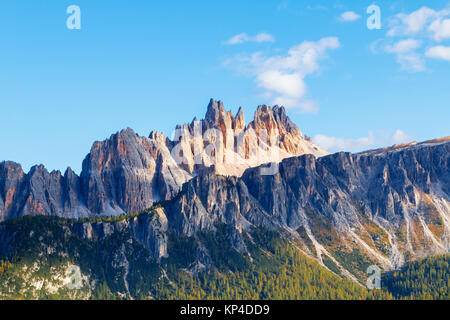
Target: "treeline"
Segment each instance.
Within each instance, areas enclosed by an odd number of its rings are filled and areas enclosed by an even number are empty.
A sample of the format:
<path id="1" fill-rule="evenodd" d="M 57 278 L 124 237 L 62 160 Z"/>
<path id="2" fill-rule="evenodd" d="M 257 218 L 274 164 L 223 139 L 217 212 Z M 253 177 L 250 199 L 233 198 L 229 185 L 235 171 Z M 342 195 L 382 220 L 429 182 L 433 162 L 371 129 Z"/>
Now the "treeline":
<path id="1" fill-rule="evenodd" d="M 390 294 L 380 290 L 368 290 L 352 281 L 340 277 L 328 271 L 314 261 L 301 254 L 295 247 L 272 232 L 266 231 L 254 231 L 252 235 L 254 243 L 248 242 L 246 244 L 253 258 L 252 264 L 242 260 L 228 261 L 226 268 L 220 268 L 223 263 L 213 270 L 195 275 L 185 272 L 173 266 L 168 266 L 168 275 L 172 282 L 160 282 L 155 293 L 155 298 L 160 299 L 257 299 L 280 300 L 289 299 L 301 300 L 324 299 L 342 300 L 359 299 L 393 299 Z M 219 227 L 217 241 L 223 246 L 209 244 L 208 249 L 215 248 L 221 252 L 211 252 L 211 256 L 221 258 L 230 249 L 223 247 L 224 242 Z M 208 237 L 208 243 L 214 240 Z"/>
<path id="2" fill-rule="evenodd" d="M 430 257 L 420 261 L 409 263 L 400 270 L 386 273 L 383 280 L 383 288 L 391 293 L 396 299 L 443 300 L 441 299 L 450 300 L 450 255 L 446 255 Z"/>

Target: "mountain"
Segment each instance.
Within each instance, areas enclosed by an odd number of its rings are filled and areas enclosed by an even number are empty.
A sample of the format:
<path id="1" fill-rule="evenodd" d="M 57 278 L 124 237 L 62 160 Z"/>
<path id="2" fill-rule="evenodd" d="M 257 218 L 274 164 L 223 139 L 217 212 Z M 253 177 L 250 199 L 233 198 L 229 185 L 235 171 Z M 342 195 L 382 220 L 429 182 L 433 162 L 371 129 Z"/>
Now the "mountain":
<path id="1" fill-rule="evenodd" d="M 285 159 L 279 164 L 278 172 L 273 175 L 260 175 L 261 167 L 250 168 L 240 177 L 227 177 L 209 173 L 195 177 L 184 185 L 179 194 L 170 200 L 161 202 L 161 213 L 168 222 L 168 232 L 181 236 L 193 237 L 198 232 L 215 231 L 218 224 L 233 226 L 228 237 L 231 246 L 239 252 L 246 252 L 245 233 L 253 227 L 276 231 L 299 245 L 305 253 L 337 273 L 363 283 L 367 277 L 366 270 L 368 266 L 375 264 L 386 270 L 397 269 L 406 262 L 436 254 L 448 253 L 450 249 L 450 137 L 383 150 L 375 150 L 357 154 L 339 153 L 319 158 L 307 155 Z M 197 265 L 209 265 L 203 253 L 196 258 Z"/>
<path id="2" fill-rule="evenodd" d="M 0 223 L 0 299 L 305 299 L 389 299 L 392 295 L 380 290 L 370 291 L 352 281 L 339 277 L 306 256 L 294 245 L 275 232 L 262 229 L 244 230 L 246 251 L 239 252 L 231 246 L 229 237 L 233 227 L 225 224 L 216 225 L 215 232 L 197 232 L 191 238 L 167 233 L 167 247 L 160 259 L 155 259 L 150 244 L 155 233 L 146 231 L 151 228 L 165 230 L 165 220 L 161 218 L 161 210 L 156 208 L 134 216 L 71 221 L 66 219 L 44 216 L 27 216 Z M 203 261 L 208 261 L 208 267 L 198 268 L 197 257 L 204 255 Z"/>
<path id="3" fill-rule="evenodd" d="M 148 138 L 139 136 L 130 128 L 112 135 L 108 140 L 94 143 L 90 152 L 83 161 L 82 172 L 78 177 L 69 167 L 63 176 L 59 171 L 48 172 L 43 166 L 34 166 L 28 174 L 24 173 L 20 165 L 13 162 L 0 162 L 0 220 L 27 215 L 49 215 L 63 217 L 87 217 L 100 215 L 111 216 L 129 212 L 141 211 L 150 207 L 156 201 L 171 199 L 184 183 L 206 170 L 225 175 L 240 176 L 247 168 L 269 162 L 278 162 L 285 158 L 308 153 L 320 156 L 328 154 L 309 140 L 287 116 L 283 107 L 259 106 L 252 121 L 246 126 L 242 109 L 234 117 L 231 112 L 225 110 L 222 102 L 210 100 L 204 120 L 198 121 L 194 119 L 191 124 L 177 125 L 174 142 L 158 132 L 151 132 Z"/>
<path id="4" fill-rule="evenodd" d="M 58 274 L 57 279 L 45 279 L 52 282 L 67 282 L 65 270 L 71 263 L 80 268 L 87 285 L 86 297 L 92 297 L 94 290 L 124 298 L 150 297 L 155 298 L 191 297 L 185 289 L 199 290 L 199 297 L 232 298 L 232 294 L 221 296 L 231 279 L 245 288 L 240 297 L 275 297 L 279 295 L 276 279 L 284 279 L 286 288 L 296 293 L 298 273 L 310 268 L 323 275 L 321 285 L 330 289 L 315 296 L 355 298 L 384 297 L 384 293 L 369 293 L 360 290 L 368 278 L 367 268 L 375 265 L 386 271 L 397 270 L 409 262 L 450 252 L 450 137 L 371 150 L 355 154 L 342 152 L 330 155 L 313 144 L 287 117 L 283 107 L 259 106 L 252 121 L 246 126 L 241 108 L 235 116 L 225 110 L 222 103 L 211 100 L 205 119 L 178 126 L 173 141 L 154 131 L 148 138 L 139 136 L 130 129 L 124 130 L 104 141 L 95 143 L 83 163 L 82 174 L 78 176 L 68 169 L 63 176 L 58 172 L 48 173 L 43 166 L 35 166 L 26 175 L 18 164 L 6 161 L 0 164 L 0 232 L 0 259 L 6 272 L 3 289 L 8 291 L 11 283 L 21 283 L 23 277 L 33 278 L 33 287 L 16 287 L 24 294 L 40 292 L 43 270 Z M 314 276 L 308 273 L 300 295 L 291 294 L 293 298 L 313 297 L 320 289 L 313 289 Z M 346 294 L 330 285 L 340 279 Z M 271 292 L 265 292 L 260 285 L 271 282 Z M 173 288 L 168 291 L 162 288 L 156 278 Z M 202 286 L 210 281 L 216 283 L 216 288 Z M 272 280 L 263 280 L 268 271 Z M 60 267 L 57 272 L 51 268 L 55 265 Z M 27 270 L 24 276 L 19 270 Z"/>

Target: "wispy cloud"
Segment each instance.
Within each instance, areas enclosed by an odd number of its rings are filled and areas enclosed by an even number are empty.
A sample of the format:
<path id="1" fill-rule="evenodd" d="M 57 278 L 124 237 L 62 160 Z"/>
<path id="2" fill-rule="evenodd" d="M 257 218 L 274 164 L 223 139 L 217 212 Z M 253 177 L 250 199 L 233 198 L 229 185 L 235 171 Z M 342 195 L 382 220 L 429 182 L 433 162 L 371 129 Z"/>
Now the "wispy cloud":
<path id="1" fill-rule="evenodd" d="M 346 11 L 339 16 L 338 20 L 342 22 L 352 22 L 357 20 L 361 18 L 361 15 L 358 14 L 352 11 Z"/>
<path id="2" fill-rule="evenodd" d="M 276 104 L 283 105 L 287 108 L 296 108 L 305 112 L 312 113 L 317 111 L 317 107 L 313 101 L 307 99 L 307 87 L 305 81 L 305 77 L 319 71 L 319 61 L 326 58 L 329 50 L 337 49 L 340 45 L 338 38 L 332 37 L 327 37 L 316 42 L 306 41 L 290 48 L 286 56 L 265 56 L 258 51 L 250 56 L 239 57 L 228 61 L 227 64 L 231 65 L 247 75 L 253 77 L 258 87 L 262 90 L 265 97 L 272 99 L 272 103 Z"/>
<path id="3" fill-rule="evenodd" d="M 274 36 L 271 35 L 263 32 L 258 34 L 254 36 L 249 36 L 246 32 L 235 35 L 226 41 L 225 40 L 225 44 L 229 45 L 233 45 L 240 44 L 247 42 L 254 42 L 258 43 L 269 42 L 274 42 L 275 40 Z"/>
<path id="4" fill-rule="evenodd" d="M 281 10 L 287 9 L 289 5 L 290 4 L 286 1 L 283 1 L 279 3 L 276 8 L 280 11 Z"/>
<path id="5" fill-rule="evenodd" d="M 413 39 L 405 39 L 407 40 L 402 40 L 397 42 L 393 45 L 389 45 L 385 48 L 387 52 L 399 54 L 404 54 L 412 51 L 420 47 L 421 45 L 421 41 Z"/>
<path id="6" fill-rule="evenodd" d="M 421 41 L 414 39 L 405 39 L 397 42 L 392 45 L 387 45 L 384 50 L 389 53 L 395 54 L 397 57 L 397 62 L 401 65 L 403 70 L 414 72 L 420 72 L 426 70 L 425 66 L 425 62 L 421 55 L 414 51 L 420 47 L 421 47 Z"/>
<path id="7" fill-rule="evenodd" d="M 309 5 L 309 3 L 306 7 L 306 9 L 311 10 L 327 10 L 328 8 L 326 6 L 318 4 L 316 5 Z"/>
<path id="8" fill-rule="evenodd" d="M 346 138 L 334 137 L 318 134 L 313 138 L 314 142 L 331 152 L 346 151 L 362 151 L 378 147 L 411 142 L 413 137 L 398 129 L 391 135 L 382 132 L 377 134 L 369 131 L 367 136 L 358 138 Z"/>
<path id="9" fill-rule="evenodd" d="M 403 70 L 414 73 L 426 71 L 427 69 L 425 65 L 425 60 L 424 60 L 422 55 L 420 54 L 414 53 L 411 53 L 407 54 L 401 54 L 397 55 L 397 61 L 401 66 L 402 70 Z"/>

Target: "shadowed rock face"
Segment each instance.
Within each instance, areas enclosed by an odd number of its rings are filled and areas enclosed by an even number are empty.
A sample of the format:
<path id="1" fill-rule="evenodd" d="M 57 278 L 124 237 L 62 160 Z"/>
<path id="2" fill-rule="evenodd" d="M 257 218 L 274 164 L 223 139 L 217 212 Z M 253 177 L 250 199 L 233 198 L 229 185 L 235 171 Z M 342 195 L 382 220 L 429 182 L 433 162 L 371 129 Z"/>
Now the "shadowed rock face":
<path id="1" fill-rule="evenodd" d="M 0 165 L 0 211 L 1 215 L 0 218 L 3 220 L 10 217 L 13 217 L 15 213 L 20 210 L 22 200 L 21 197 L 25 175 L 20 165 L 13 162 L 2 162 Z"/>
<path id="2" fill-rule="evenodd" d="M 322 262 L 331 260 L 343 274 L 351 279 L 363 279 L 365 272 L 365 264 L 379 264 L 386 269 L 397 268 L 408 259 L 415 259 L 433 254 L 450 252 L 450 141 L 446 142 L 410 145 L 395 149 L 357 154 L 339 153 L 320 158 L 309 155 L 289 158 L 282 161 L 277 174 L 270 176 L 261 175 L 258 167 L 249 169 L 240 177 L 228 177 L 217 175 L 212 172 L 197 176 L 184 184 L 180 192 L 169 201 L 162 202 L 162 207 L 158 208 L 159 225 L 146 215 L 113 225 L 125 224 L 135 238 L 151 251 L 156 260 L 166 255 L 167 234 L 194 236 L 201 231 L 214 231 L 219 223 L 229 225 L 227 239 L 238 252 L 245 252 L 244 232 L 252 227 L 276 230 L 291 238 L 306 253 Z M 94 233 L 101 237 L 105 225 L 99 224 L 92 226 L 85 224 L 82 237 L 90 237 L 92 233 L 89 228 L 94 227 Z M 201 264 L 207 265 L 209 260 L 199 257 Z M 353 262 L 359 265 L 352 267 Z"/>
<path id="3" fill-rule="evenodd" d="M 182 185 L 194 176 L 207 171 L 230 176 L 240 176 L 247 168 L 271 161 L 277 162 L 286 157 L 307 153 L 311 153 L 320 156 L 327 153 L 303 138 L 301 131 L 286 116 L 284 108 L 276 106 L 272 108 L 265 106 L 258 107 L 253 121 L 247 126 L 241 108 L 235 116 L 229 111 L 225 111 L 222 101 L 210 100 L 204 120 L 198 121 L 194 119 L 192 123 L 176 127 L 181 136 L 172 142 L 159 132 L 151 132 L 148 138 L 139 136 L 130 128 L 112 135 L 108 140 L 94 143 L 90 152 L 83 162 L 81 175 L 79 177 L 69 168 L 63 176 L 59 171 L 49 172 L 42 166 L 34 166 L 26 175 L 18 164 L 11 162 L 0 163 L 0 221 L 13 217 L 19 217 L 25 215 L 54 215 L 62 217 L 85 217 L 99 215 L 113 215 L 141 211 L 152 206 L 155 201 L 170 199 L 179 191 Z M 266 130 L 271 137 L 278 136 L 280 141 L 277 155 L 250 159 L 251 149 L 268 142 L 270 137 L 262 137 L 262 130 Z M 211 148 L 211 143 L 203 139 L 208 130 L 220 133 L 221 137 L 216 137 L 215 148 Z M 234 156 L 239 139 L 244 142 L 242 156 Z M 213 152 L 219 163 L 210 161 L 211 157 L 206 155 Z M 177 157 L 178 153 L 183 155 L 181 161 Z"/>
<path id="4" fill-rule="evenodd" d="M 29 173 L 25 174 L 22 170 L 21 166 L 12 162 L 1 162 L 0 167 L 0 217 L 4 220 L 9 218 L 18 217 L 25 215 L 51 215 L 63 217 L 75 217 L 88 216 L 89 212 L 85 207 L 82 200 L 79 178 L 69 167 L 63 177 L 59 171 L 54 171 L 50 173 L 42 166 L 36 166 L 32 167 Z"/>
<path id="5" fill-rule="evenodd" d="M 216 225 L 222 223 L 234 226 L 228 240 L 239 251 L 245 250 L 242 232 L 253 226 L 276 230 L 288 234 L 299 242 L 304 251 L 322 262 L 326 259 L 333 261 L 345 276 L 360 279 L 365 270 L 356 271 L 349 267 L 349 259 L 359 261 L 361 268 L 366 263 L 380 265 L 387 269 L 400 267 L 406 260 L 424 257 L 433 254 L 450 252 L 450 141 L 441 143 L 420 144 L 381 152 L 370 152 L 358 154 L 339 153 L 320 158 L 309 155 L 289 158 L 282 161 L 277 174 L 270 176 L 261 175 L 258 167 L 249 169 L 240 177 L 226 177 L 210 173 L 194 178 L 184 185 L 181 192 L 173 199 L 163 204 L 169 231 L 176 234 L 191 236 L 200 231 L 215 230 Z"/>
<path id="6" fill-rule="evenodd" d="M 237 196 L 226 197 L 230 201 L 221 204 L 222 210 L 228 206 L 240 207 L 242 198 L 250 199 L 254 211 L 260 210 L 271 217 L 271 222 L 282 226 L 290 230 L 304 230 L 319 259 L 324 255 L 332 257 L 337 247 L 341 246 L 350 250 L 357 247 L 371 259 L 388 268 L 399 266 L 404 262 L 406 257 L 423 257 L 430 254 L 450 252 L 450 141 L 435 143 L 426 143 L 383 152 L 354 154 L 346 153 L 339 153 L 320 158 L 308 155 L 286 159 L 280 164 L 278 173 L 271 176 L 260 175 L 259 168 L 248 169 L 235 184 L 239 191 Z M 214 184 L 212 195 L 220 194 Z M 249 215 L 241 211 L 244 219 Z M 214 211 L 219 211 L 217 202 Z"/>

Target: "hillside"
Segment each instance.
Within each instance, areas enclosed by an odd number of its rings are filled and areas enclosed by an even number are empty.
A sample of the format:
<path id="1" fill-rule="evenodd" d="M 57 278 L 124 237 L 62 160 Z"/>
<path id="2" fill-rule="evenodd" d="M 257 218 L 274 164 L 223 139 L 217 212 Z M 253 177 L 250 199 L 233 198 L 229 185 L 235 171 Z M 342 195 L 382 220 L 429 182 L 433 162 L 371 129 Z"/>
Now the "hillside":
<path id="1" fill-rule="evenodd" d="M 305 256 L 291 243 L 273 232 L 266 230 L 252 230 L 245 234 L 246 254 L 240 253 L 228 244 L 226 225 L 218 226 L 216 233 L 202 232 L 189 239 L 169 236 L 167 257 L 157 261 L 140 241 L 139 237 L 130 233 L 129 225 L 140 219 L 146 219 L 153 213 L 144 213 L 138 216 L 125 218 L 112 222 L 78 222 L 52 217 L 27 217 L 8 221 L 0 224 L 0 299 L 203 299 L 370 299 L 390 296 L 382 292 L 370 292 L 351 281 L 340 278 Z M 195 262 L 197 250 L 207 250 L 213 264 L 207 269 L 194 273 L 188 271 Z M 88 225 L 95 229 L 111 230 L 102 238 L 83 238 L 79 232 Z M 72 280 L 74 288 L 67 286 Z M 78 284 L 77 269 L 80 275 Z"/>

